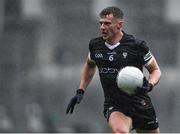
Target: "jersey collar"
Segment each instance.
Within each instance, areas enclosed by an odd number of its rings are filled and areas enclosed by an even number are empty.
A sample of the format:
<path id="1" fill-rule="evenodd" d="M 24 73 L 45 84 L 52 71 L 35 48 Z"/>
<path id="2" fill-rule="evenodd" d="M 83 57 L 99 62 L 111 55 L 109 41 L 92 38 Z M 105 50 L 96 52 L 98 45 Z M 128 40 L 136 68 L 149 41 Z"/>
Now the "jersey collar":
<path id="1" fill-rule="evenodd" d="M 112 45 L 106 42 L 105 43 L 105 44 L 108 48 L 112 50 L 113 49 L 120 45 L 120 42 L 116 42 L 118 43 Z"/>

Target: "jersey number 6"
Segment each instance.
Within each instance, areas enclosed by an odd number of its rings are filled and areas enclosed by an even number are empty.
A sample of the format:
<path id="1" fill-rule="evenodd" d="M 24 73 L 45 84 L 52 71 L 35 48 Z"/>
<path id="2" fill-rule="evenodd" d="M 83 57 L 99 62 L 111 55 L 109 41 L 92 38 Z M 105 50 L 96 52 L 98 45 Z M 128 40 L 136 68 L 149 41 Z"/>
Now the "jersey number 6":
<path id="1" fill-rule="evenodd" d="M 109 61 L 113 61 L 114 60 L 114 56 L 113 58 L 114 55 L 110 55 L 109 57 Z"/>

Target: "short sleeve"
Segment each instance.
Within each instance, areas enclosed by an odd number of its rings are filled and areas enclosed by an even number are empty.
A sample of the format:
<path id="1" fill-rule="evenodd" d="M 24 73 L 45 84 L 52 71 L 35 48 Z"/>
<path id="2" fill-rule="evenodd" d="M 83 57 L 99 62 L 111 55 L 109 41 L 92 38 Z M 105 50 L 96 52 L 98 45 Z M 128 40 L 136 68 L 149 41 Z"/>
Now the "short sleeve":
<path id="1" fill-rule="evenodd" d="M 88 59 L 91 60 L 92 60 L 91 56 L 92 52 L 92 40 L 90 40 L 89 43 L 89 48 Z"/>
<path id="2" fill-rule="evenodd" d="M 138 47 L 139 45 L 139 52 L 142 58 L 143 65 L 145 65 L 145 66 L 151 63 L 151 62 L 153 58 L 153 56 L 148 46 L 147 46 L 145 41 L 140 41 Z"/>
<path id="3" fill-rule="evenodd" d="M 150 50 L 149 51 L 144 57 L 144 66 L 148 66 L 152 61 L 153 60 L 153 56 Z"/>

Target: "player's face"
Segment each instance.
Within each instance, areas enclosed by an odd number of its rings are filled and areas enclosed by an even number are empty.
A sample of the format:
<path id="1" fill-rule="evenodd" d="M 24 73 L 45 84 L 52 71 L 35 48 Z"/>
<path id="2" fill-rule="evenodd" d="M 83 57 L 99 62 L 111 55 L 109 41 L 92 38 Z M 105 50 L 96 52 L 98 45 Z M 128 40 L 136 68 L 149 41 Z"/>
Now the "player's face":
<path id="1" fill-rule="evenodd" d="M 102 19 L 101 17 L 99 21 L 100 25 L 100 29 L 103 39 L 110 42 L 113 40 L 120 31 L 121 27 L 120 22 L 116 19 L 114 18 L 112 14 L 108 14 L 110 15 L 103 16 Z"/>

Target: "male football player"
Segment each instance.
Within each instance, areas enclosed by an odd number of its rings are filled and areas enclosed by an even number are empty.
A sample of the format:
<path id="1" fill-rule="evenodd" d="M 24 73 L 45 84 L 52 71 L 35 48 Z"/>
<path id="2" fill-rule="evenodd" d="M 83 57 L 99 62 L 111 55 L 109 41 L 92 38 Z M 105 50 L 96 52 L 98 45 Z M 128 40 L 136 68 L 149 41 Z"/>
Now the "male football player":
<path id="1" fill-rule="evenodd" d="M 158 83 L 161 76 L 161 72 L 155 58 L 147 46 L 145 41 L 140 40 L 131 35 L 128 34 L 123 31 L 123 12 L 117 7 L 107 7 L 100 12 L 100 29 L 102 36 L 92 39 L 89 44 L 89 54 L 84 66 L 82 77 L 80 83 L 79 89 L 76 91 L 76 95 L 72 98 L 67 108 L 67 113 L 72 113 L 74 109 L 74 106 L 82 100 L 85 90 L 89 84 L 95 73 L 97 65 L 99 73 L 101 83 L 104 93 L 105 100 L 104 103 L 104 115 L 108 122 L 113 132 L 122 133 L 129 133 L 133 128 L 139 133 L 143 132 L 144 133 L 148 132 L 153 133 L 159 133 L 159 127 L 158 122 L 154 108 L 148 95 L 148 92 L 152 91 L 153 87 Z M 133 66 L 139 68 L 142 72 L 144 67 L 148 70 L 149 74 L 148 80 L 144 77 L 144 83 L 142 87 L 137 87 L 135 95 L 131 96 L 125 93 L 117 87 L 116 79 L 118 71 L 126 66 Z"/>

